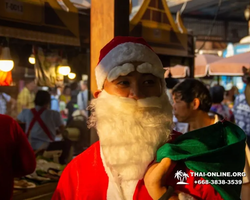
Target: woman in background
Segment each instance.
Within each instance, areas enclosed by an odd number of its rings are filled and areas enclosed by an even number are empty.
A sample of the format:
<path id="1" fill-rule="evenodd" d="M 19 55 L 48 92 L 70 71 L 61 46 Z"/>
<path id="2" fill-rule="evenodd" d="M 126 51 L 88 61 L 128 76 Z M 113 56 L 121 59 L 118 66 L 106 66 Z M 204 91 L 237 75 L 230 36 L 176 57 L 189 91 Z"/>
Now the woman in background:
<path id="1" fill-rule="evenodd" d="M 70 86 L 67 86 L 67 84 L 64 88 L 63 93 L 60 97 L 59 100 L 66 103 L 64 104 L 67 104 L 71 99 L 71 90 Z"/>
<path id="2" fill-rule="evenodd" d="M 66 124 L 68 118 L 67 115 L 68 115 L 66 107 L 67 105 L 71 100 L 71 90 L 70 86 L 66 85 L 64 88 L 63 93 L 61 96 L 60 94 L 59 101 L 60 112 L 64 122 Z"/>
<path id="3" fill-rule="evenodd" d="M 235 122 L 234 115 L 231 109 L 226 105 L 222 103 L 224 98 L 225 90 L 223 86 L 217 85 L 211 88 L 210 87 L 210 92 L 212 100 L 212 104 L 213 103 L 210 109 L 210 112 L 221 115 L 224 119 L 230 121 L 234 123 Z"/>

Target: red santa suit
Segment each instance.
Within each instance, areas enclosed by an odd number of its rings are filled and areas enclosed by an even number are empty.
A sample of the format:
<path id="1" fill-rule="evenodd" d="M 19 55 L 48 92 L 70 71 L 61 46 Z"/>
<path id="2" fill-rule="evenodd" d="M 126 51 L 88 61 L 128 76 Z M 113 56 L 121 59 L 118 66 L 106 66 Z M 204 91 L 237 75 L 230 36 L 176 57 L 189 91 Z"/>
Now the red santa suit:
<path id="1" fill-rule="evenodd" d="M 56 190 L 53 196 L 52 200 L 132 200 L 127 198 L 127 196 L 123 194 L 119 185 L 115 182 L 114 178 L 110 172 L 108 167 L 104 164 L 99 142 L 96 142 L 88 149 L 73 160 L 71 162 L 66 168 L 63 172 L 59 182 Z M 194 180 L 204 180 L 203 178 L 199 178 L 190 176 L 191 171 L 181 164 L 176 166 L 172 173 L 167 181 L 168 185 L 172 185 L 174 188 L 183 192 L 193 195 L 195 199 L 206 200 L 222 200 L 218 192 L 217 193 L 211 185 L 204 185 L 194 184 Z M 144 180 L 140 180 L 135 183 L 134 189 L 131 189 L 131 192 L 134 192 L 133 196 L 133 200 L 148 200 L 152 200 L 147 191 L 144 184 Z M 174 175 L 176 171 L 181 169 L 189 173 L 189 177 L 188 181 L 189 185 L 179 186 L 181 185 L 176 186 L 177 179 L 174 179 Z"/>
<path id="2" fill-rule="evenodd" d="M 70 163 L 63 172 L 58 184 L 57 188 L 53 196 L 52 200 L 138 200 L 152 200 L 145 187 L 143 180 L 137 180 L 135 178 L 120 180 L 122 169 L 120 172 L 120 178 L 115 172 L 114 167 L 107 166 L 105 160 L 109 159 L 109 153 L 103 155 L 104 149 L 100 148 L 100 143 L 97 142 L 73 160 Z M 161 79 L 163 92 L 165 89 L 165 83 L 163 66 L 158 56 L 153 51 L 143 38 L 127 37 L 116 37 L 111 41 L 101 50 L 99 62 L 95 70 L 98 89 L 103 92 L 103 85 L 106 79 L 110 82 L 117 79 L 120 75 L 124 76 L 135 71 L 135 66 L 130 62 L 134 61 L 143 62 L 136 67 L 136 71 L 140 73 L 149 73 Z M 194 195 L 197 199 L 216 200 L 220 200 L 221 198 L 211 185 L 199 187 L 193 183 L 188 185 L 177 187 L 178 190 Z M 187 173 L 191 172 L 184 166 L 178 165 L 168 179 L 168 184 L 176 187 L 174 177 L 175 170 L 179 169 L 179 167 Z M 106 134 L 98 134 L 102 143 L 102 136 L 106 142 L 104 146 L 108 146 L 110 144 L 104 136 Z M 107 128 L 102 131 L 110 134 L 111 131 L 114 136 L 116 135 L 107 124 Z M 132 155 L 137 153 L 128 149 L 126 160 L 129 163 L 128 154 L 131 153 Z M 165 138 L 155 137 L 161 135 L 157 131 L 154 139 L 164 140 Z M 164 129 L 161 134 L 164 134 L 164 137 L 167 137 L 166 131 L 170 131 Z M 150 126 L 147 130 L 148 135 L 150 135 Z M 172 139 L 179 134 L 175 133 L 172 137 Z M 152 157 L 150 157 L 146 164 L 150 162 Z M 142 168 L 140 169 L 146 172 L 146 169 Z M 189 179 L 190 183 L 195 180 Z M 109 102 L 106 102 L 106 108 Z M 101 112 L 97 108 L 96 111 Z M 100 129 L 96 129 L 101 133 Z M 142 177 L 139 175 L 138 179 Z"/>
<path id="3" fill-rule="evenodd" d="M 0 123 L 1 127 L 0 138 L 0 200 L 7 200 L 11 199 L 13 190 L 13 181 L 14 177 L 21 177 L 25 175 L 30 174 L 34 171 L 36 166 L 36 162 L 35 155 L 31 147 L 25 134 L 21 128 L 15 120 L 8 116 L 4 115 L 0 115 Z"/>

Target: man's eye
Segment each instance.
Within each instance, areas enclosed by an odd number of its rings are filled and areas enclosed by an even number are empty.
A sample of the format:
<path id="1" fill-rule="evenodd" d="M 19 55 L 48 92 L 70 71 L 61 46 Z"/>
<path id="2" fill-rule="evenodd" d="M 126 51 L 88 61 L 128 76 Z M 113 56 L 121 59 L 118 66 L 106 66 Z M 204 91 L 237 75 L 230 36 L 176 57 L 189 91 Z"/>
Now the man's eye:
<path id="1" fill-rule="evenodd" d="M 129 81 L 121 81 L 117 83 L 117 85 L 126 86 L 128 86 L 130 84 Z"/>
<path id="2" fill-rule="evenodd" d="M 151 85 L 155 84 L 155 81 L 153 80 L 147 80 L 143 82 L 145 83 L 143 84 Z"/>

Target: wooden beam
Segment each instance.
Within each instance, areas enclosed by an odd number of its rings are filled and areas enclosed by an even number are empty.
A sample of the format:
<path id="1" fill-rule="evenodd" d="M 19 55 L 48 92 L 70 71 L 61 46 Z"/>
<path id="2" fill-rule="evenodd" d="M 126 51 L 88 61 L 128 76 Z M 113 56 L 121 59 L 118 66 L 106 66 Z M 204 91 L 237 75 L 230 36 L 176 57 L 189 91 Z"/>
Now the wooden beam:
<path id="1" fill-rule="evenodd" d="M 99 55 L 100 51 L 104 45 L 108 43 L 115 36 L 129 36 L 129 4 L 130 6 L 129 0 L 110 0 L 106 1 L 100 0 L 91 0 L 91 16 L 90 41 L 91 39 L 90 46 L 90 55 L 91 59 L 90 60 L 91 64 L 90 77 L 90 83 L 92 95 L 97 89 L 95 73 L 95 68 L 97 64 L 99 59 Z M 95 142 L 96 138 L 92 138 L 91 143 Z M 91 137 L 92 136 L 95 135 L 91 133 Z"/>
<path id="2" fill-rule="evenodd" d="M 90 53 L 91 59 L 91 91 L 94 92 L 97 90 L 95 75 L 94 71 L 99 59 L 99 55 L 101 48 L 115 36 L 119 35 L 124 36 L 129 35 L 129 0 L 122 0 L 124 1 L 117 0 L 113 0 L 105 1 L 95 0 L 91 0 L 91 32 L 90 36 L 91 42 L 91 55 Z"/>

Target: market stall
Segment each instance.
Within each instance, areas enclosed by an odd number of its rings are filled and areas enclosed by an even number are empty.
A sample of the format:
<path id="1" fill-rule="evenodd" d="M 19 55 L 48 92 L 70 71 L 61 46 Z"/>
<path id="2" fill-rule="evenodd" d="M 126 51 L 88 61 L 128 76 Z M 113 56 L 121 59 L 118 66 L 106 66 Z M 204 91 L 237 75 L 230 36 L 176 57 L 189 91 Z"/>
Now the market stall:
<path id="1" fill-rule="evenodd" d="M 37 159 L 37 164 L 36 169 L 33 173 L 19 179 L 15 179 L 14 181 L 14 185 L 13 200 L 38 199 L 47 200 L 51 199 L 52 196 L 63 169 L 65 168 L 65 165 L 62 165 L 57 163 L 53 160 L 44 157 L 38 156 Z"/>
<path id="2" fill-rule="evenodd" d="M 248 38 L 250 37 L 245 37 L 239 42 L 241 43 L 234 43 L 236 44 L 228 43 L 228 44 L 227 48 L 222 52 L 223 60 L 213 63 L 211 63 L 209 73 L 220 76 L 220 84 L 222 85 L 228 90 L 232 89 L 233 86 L 237 87 L 240 93 L 243 93 L 246 85 L 243 83 L 242 78 L 243 73 L 242 72 L 242 68 L 243 66 L 248 67 L 249 65 L 249 58 L 250 46 Z"/>
<path id="3" fill-rule="evenodd" d="M 61 64 L 63 59 L 72 60 L 74 63 L 79 61 L 78 57 L 73 59 L 71 55 L 77 57 L 81 49 L 80 35 L 79 26 L 80 22 L 78 10 L 69 0 L 66 0 L 58 2 L 53 0 L 29 1 L 13 1 L 8 0 L 0 2 L 0 54 L 1 56 L 1 48 L 8 48 L 14 64 L 12 75 L 17 78 L 12 80 L 15 82 L 12 85 L 18 85 L 18 78 L 23 77 L 24 73 L 20 73 L 20 68 L 26 68 L 35 69 L 33 76 L 36 74 L 37 82 L 41 85 L 48 86 L 55 85 L 56 66 L 48 66 L 48 63 L 51 63 Z M 71 69 L 74 74 L 84 74 L 81 70 L 81 72 L 74 69 Z M 58 61 L 57 57 L 61 57 L 62 58 Z M 51 59 L 57 60 L 52 63 Z M 39 62 L 34 62 L 39 58 Z M 50 56 L 50 60 L 46 58 Z M 78 63 L 73 65 L 80 65 Z M 32 62 L 29 61 L 33 58 Z M 80 49 L 76 49 L 77 46 Z M 2 80 L 2 74 L 0 74 Z"/>
<path id="4" fill-rule="evenodd" d="M 142 37 L 149 43 L 152 48 L 159 56 L 162 62 L 165 67 L 180 64 L 190 67 L 190 71 L 189 75 L 193 78 L 194 66 L 194 47 L 193 36 L 189 34 L 187 30 L 184 26 L 179 13 L 177 13 L 176 22 L 174 20 L 170 12 L 166 0 L 144 0 L 140 6 L 134 7 L 130 16 L 130 35 L 133 36 Z"/>
<path id="5" fill-rule="evenodd" d="M 52 0 L 28 1 L 17 1 L 8 0 L 4 1 L 0 1 L 0 84 L 0 92 L 5 92 L 16 100 L 18 93 L 24 88 L 26 79 L 37 79 L 39 86 L 46 86 L 55 87 L 56 80 L 55 74 L 59 72 L 59 66 L 70 67 L 65 64 L 71 64 L 74 74 L 70 71 L 63 76 L 69 82 L 71 80 L 68 74 L 74 75 L 80 77 L 83 73 L 82 68 L 76 70 L 80 71 L 74 71 L 76 67 L 72 66 L 86 66 L 84 70 L 87 72 L 87 58 L 86 47 L 81 48 L 79 25 L 79 15 L 78 10 L 69 0 L 65 0 L 60 2 Z M 19 179 L 15 179 L 13 197 L 14 200 L 37 199 L 50 199 L 55 189 L 61 173 L 65 166 L 59 164 L 55 159 L 48 158 L 44 154 L 43 157 L 37 157 L 37 164 L 35 172 Z M 12 64 L 8 70 L 2 68 L 1 61 L 4 61 L 6 66 L 6 61 Z"/>
<path id="6" fill-rule="evenodd" d="M 0 1 L 0 36 L 17 38 L 19 39 L 35 41 L 58 44 L 80 46 L 79 33 L 79 26 L 78 11 L 76 7 L 68 0 L 63 0 L 66 7 L 62 7 L 57 1 L 51 0 L 29 1 L 15 1 L 8 0 L 4 1 Z"/>
<path id="7" fill-rule="evenodd" d="M 245 66 L 246 68 L 250 68 L 250 61 L 249 63 L 250 52 L 246 52 L 246 53 L 239 54 L 225 58 L 209 64 L 209 74 L 211 75 L 215 75 L 220 76 L 218 75 L 237 76 L 243 76 L 243 74 L 242 67 Z"/>
<path id="8" fill-rule="evenodd" d="M 53 182 L 51 183 L 46 183 L 38 186 L 34 188 L 22 189 L 14 189 L 13 198 L 13 200 L 24 200 L 28 199 L 45 200 L 51 200 L 51 198 L 55 189 L 56 189 L 57 183 L 58 182 Z"/>
<path id="9" fill-rule="evenodd" d="M 195 64 L 194 69 L 195 69 L 194 73 L 194 77 L 199 78 L 205 77 L 208 75 L 213 75 L 215 74 L 211 74 L 209 69 L 210 63 L 214 63 L 213 62 L 222 60 L 224 58 L 217 56 L 205 54 L 197 54 L 195 58 Z M 166 69 L 171 72 L 174 78 L 184 78 L 188 76 L 189 75 L 189 71 L 187 68 L 187 66 L 177 65 L 172 67 L 167 67 Z M 167 72 L 165 73 L 168 73 L 164 75 L 166 75 L 169 73 Z"/>
<path id="10" fill-rule="evenodd" d="M 165 78 L 169 77 L 170 73 L 171 75 L 171 77 L 176 78 L 184 78 L 188 76 L 189 76 L 189 67 L 186 66 L 176 65 L 177 66 L 169 67 L 164 68 L 166 71 L 164 75 Z"/>

